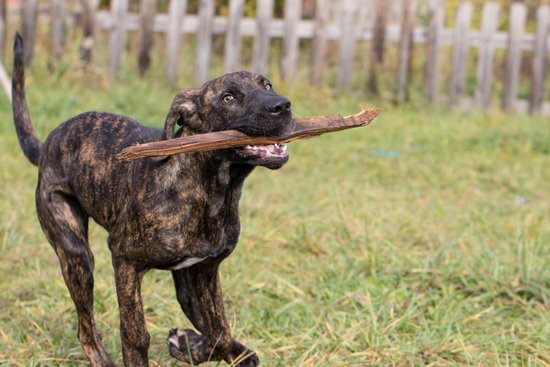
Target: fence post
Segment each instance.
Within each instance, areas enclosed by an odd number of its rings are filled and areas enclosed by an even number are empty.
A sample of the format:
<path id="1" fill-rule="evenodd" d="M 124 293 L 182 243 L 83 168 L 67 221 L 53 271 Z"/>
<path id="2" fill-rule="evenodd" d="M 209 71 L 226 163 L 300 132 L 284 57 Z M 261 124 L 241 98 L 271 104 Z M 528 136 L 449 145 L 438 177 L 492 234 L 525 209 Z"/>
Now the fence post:
<path id="1" fill-rule="evenodd" d="M 214 0 L 200 0 L 199 16 L 199 26 L 196 44 L 196 58 L 195 81 L 196 84 L 201 85 L 208 81 L 209 77 L 210 66 L 212 46 L 212 28 L 215 9 L 215 4 Z"/>
<path id="2" fill-rule="evenodd" d="M 491 100 L 491 89 L 495 48 L 495 42 L 494 37 L 497 31 L 499 11 L 499 4 L 495 2 L 489 2 L 484 4 L 483 9 L 482 22 L 482 26 L 480 34 L 480 42 L 477 66 L 477 85 L 475 93 L 475 99 L 478 107 L 489 107 Z"/>
<path id="3" fill-rule="evenodd" d="M 399 62 L 397 76 L 397 82 L 396 95 L 398 100 L 405 100 L 408 98 L 407 91 L 407 85 L 409 81 L 409 73 L 410 69 L 413 43 L 413 34 L 417 5 L 417 0 L 405 0 L 402 22 L 400 42 L 399 45 Z"/>
<path id="4" fill-rule="evenodd" d="M 327 46 L 327 33 L 326 28 L 328 27 L 329 15 L 329 0 L 317 0 L 316 7 L 314 32 L 312 44 L 312 58 L 311 62 L 312 66 L 311 73 L 311 84 L 318 85 L 322 83 L 325 63 L 325 54 Z"/>
<path id="5" fill-rule="evenodd" d="M 22 15 L 23 22 L 22 27 L 22 37 L 24 41 L 25 64 L 28 68 L 31 65 L 33 56 L 34 40 L 35 32 L 36 28 L 37 12 L 37 0 L 23 0 Z"/>
<path id="6" fill-rule="evenodd" d="M 117 71 L 120 65 L 120 60 L 122 52 L 126 45 L 126 17 L 128 10 L 129 0 L 111 0 L 111 15 L 112 27 L 110 32 L 109 69 L 111 77 L 115 77 Z"/>
<path id="7" fill-rule="evenodd" d="M 355 55 L 356 33 L 357 0 L 343 0 L 341 7 L 341 22 L 340 27 L 341 31 L 340 36 L 340 48 L 337 79 L 336 85 L 338 89 L 346 89 L 350 87 L 353 67 L 353 63 Z"/>
<path id="8" fill-rule="evenodd" d="M 139 38 L 138 65 L 140 77 L 143 77 L 150 64 L 153 41 L 153 31 L 155 15 L 157 11 L 157 0 L 141 0 L 140 7 L 140 21 L 141 25 Z"/>
<path id="9" fill-rule="evenodd" d="M 6 35 L 7 31 L 6 16 L 7 11 L 6 0 L 0 0 L 0 63 L 5 53 L 6 41 Z"/>
<path id="10" fill-rule="evenodd" d="M 384 49 L 385 43 L 386 23 L 388 11 L 388 0 L 378 0 L 376 7 L 376 15 L 374 24 L 372 45 L 371 48 L 371 53 L 369 69 L 369 75 L 367 87 L 368 91 L 376 95 L 379 93 L 378 86 L 378 80 L 377 75 L 379 67 L 377 66 L 383 64 Z"/>
<path id="11" fill-rule="evenodd" d="M 95 22 L 96 11 L 99 5 L 99 0 L 83 0 L 83 6 L 84 10 L 82 19 L 83 25 L 83 37 L 82 42 L 80 47 L 81 57 L 81 63 L 83 67 L 86 67 L 92 60 L 94 44 Z"/>
<path id="12" fill-rule="evenodd" d="M 445 8 L 444 0 L 431 0 L 430 2 L 428 34 L 427 37 L 427 54 L 424 74 L 425 76 L 425 84 L 424 91 L 427 98 L 430 103 L 435 104 L 437 103 L 438 93 L 438 83 L 440 67 L 440 50 L 443 30 L 444 28 L 444 12 Z"/>
<path id="13" fill-rule="evenodd" d="M 511 4 L 510 13 L 510 21 L 506 65 L 506 71 L 504 91 L 502 101 L 502 109 L 505 111 L 513 111 L 515 108 L 515 100 L 517 96 L 519 81 L 519 76 L 521 64 L 521 57 L 522 53 L 521 44 L 526 19 L 527 11 L 525 4 L 517 2 Z"/>
<path id="14" fill-rule="evenodd" d="M 287 81 L 291 79 L 295 74 L 298 56 L 299 37 L 297 32 L 298 26 L 302 13 L 302 0 L 285 0 L 284 16 L 285 22 L 282 57 L 281 68 L 281 73 L 283 80 Z"/>
<path id="15" fill-rule="evenodd" d="M 544 93 L 544 84 L 546 75 L 548 44 L 548 37 L 550 17 L 550 7 L 547 5 L 542 5 L 537 11 L 537 25 L 534 54 L 532 64 L 532 79 L 530 101 L 530 114 L 538 114 L 541 112 Z"/>
<path id="16" fill-rule="evenodd" d="M 53 61 L 52 66 L 59 60 L 63 53 L 64 42 L 65 32 L 65 17 L 66 5 L 65 0 L 52 0 L 51 26 L 52 46 L 52 53 Z"/>
<path id="17" fill-rule="evenodd" d="M 243 15 L 245 0 L 230 0 L 229 6 L 229 10 L 225 41 L 224 60 L 225 73 L 232 72 L 238 70 L 240 58 L 242 40 L 240 33 L 240 22 Z"/>
<path id="18" fill-rule="evenodd" d="M 453 59 L 452 68 L 451 81 L 450 96 L 449 100 L 450 106 L 454 106 L 462 95 L 464 91 L 468 51 L 468 39 L 470 27 L 472 10 L 472 4 L 467 1 L 459 4 L 456 16 L 454 39 Z"/>
<path id="19" fill-rule="evenodd" d="M 187 0 L 171 0 L 169 6 L 168 23 L 166 47 L 166 73 L 169 83 L 173 85 L 177 83 L 177 72 L 178 58 L 183 40 L 183 34 L 182 25 L 185 20 L 185 15 L 187 11 Z"/>
<path id="20" fill-rule="evenodd" d="M 253 56 L 253 68 L 254 72 L 262 74 L 267 73 L 269 55 L 271 42 L 269 32 L 270 23 L 273 15 L 274 0 L 257 0 L 256 15 L 256 33 L 254 37 Z"/>

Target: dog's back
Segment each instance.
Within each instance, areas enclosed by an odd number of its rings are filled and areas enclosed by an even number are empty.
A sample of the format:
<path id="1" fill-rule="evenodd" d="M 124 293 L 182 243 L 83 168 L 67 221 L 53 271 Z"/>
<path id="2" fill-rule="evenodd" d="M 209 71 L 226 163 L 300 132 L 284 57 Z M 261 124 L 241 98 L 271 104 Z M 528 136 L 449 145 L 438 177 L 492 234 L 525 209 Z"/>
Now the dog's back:
<path id="1" fill-rule="evenodd" d="M 50 133 L 41 148 L 38 162 L 39 170 L 39 180 L 37 192 L 62 191 L 78 199 L 83 209 L 93 216 L 94 220 L 109 230 L 117 213 L 124 204 L 121 200 L 127 197 L 125 180 L 131 179 L 128 174 L 131 164 L 119 161 L 115 155 L 124 148 L 131 145 L 140 144 L 159 139 L 163 130 L 146 127 L 136 121 L 124 116 L 102 112 L 87 112 L 67 120 Z"/>

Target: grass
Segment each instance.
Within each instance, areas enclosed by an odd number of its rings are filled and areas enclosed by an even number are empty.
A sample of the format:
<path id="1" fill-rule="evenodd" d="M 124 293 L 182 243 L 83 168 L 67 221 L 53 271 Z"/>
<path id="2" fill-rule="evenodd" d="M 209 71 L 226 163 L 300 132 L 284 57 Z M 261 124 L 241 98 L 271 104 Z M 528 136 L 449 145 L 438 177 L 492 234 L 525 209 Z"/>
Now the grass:
<path id="1" fill-rule="evenodd" d="M 246 183 L 241 204 L 242 233 L 238 249 L 222 264 L 221 273 L 227 312 L 235 337 L 258 352 L 264 366 L 365 366 L 369 365 L 468 366 L 550 366 L 550 229 L 549 224 L 550 196 L 550 124 L 547 119 L 512 116 L 497 112 L 447 112 L 414 105 L 394 106 L 386 102 L 377 102 L 385 111 L 370 127 L 290 144 L 291 161 L 281 171 L 256 170 Z M 75 366 L 88 364 L 76 337 L 76 316 L 54 253 L 41 232 L 35 213 L 33 196 L 37 169 L 28 163 L 18 146 L 7 99 L 0 98 L 0 251 L 0 366 Z M 31 116 L 41 138 L 63 120 L 83 111 L 99 109 L 128 115 L 150 125 L 161 126 L 176 89 L 169 87 L 161 77 L 135 81 L 133 69 L 115 84 L 101 74 L 79 72 L 72 60 L 65 60 L 65 69 L 51 76 L 38 66 L 26 81 Z M 169 271 L 150 271 L 144 280 L 143 295 L 147 324 L 151 337 L 150 359 L 152 367 L 178 364 L 168 354 L 165 340 L 170 327 L 189 327 L 177 304 Z M 92 224 L 89 239 L 96 258 L 95 314 L 107 348 L 114 359 L 121 365 L 117 302 L 105 231 Z M 358 112 L 358 105 L 374 105 L 359 95 L 342 94 L 301 83 L 286 86 L 274 79 L 275 86 L 292 100 L 295 116 Z M 163 75 L 160 68 L 150 75 Z"/>

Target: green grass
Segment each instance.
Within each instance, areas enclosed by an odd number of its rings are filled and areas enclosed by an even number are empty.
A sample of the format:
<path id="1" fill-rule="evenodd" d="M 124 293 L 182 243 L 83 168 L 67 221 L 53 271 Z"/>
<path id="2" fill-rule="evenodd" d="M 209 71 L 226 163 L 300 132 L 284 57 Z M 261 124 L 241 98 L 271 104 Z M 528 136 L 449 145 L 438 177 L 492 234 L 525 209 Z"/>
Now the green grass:
<path id="1" fill-rule="evenodd" d="M 222 264 L 221 273 L 227 312 L 235 337 L 258 352 L 264 366 L 360 366 L 375 365 L 548 366 L 550 362 L 550 173 L 550 124 L 548 119 L 512 116 L 496 112 L 446 112 L 413 105 L 394 106 L 387 102 L 377 102 L 384 110 L 371 126 L 290 144 L 291 161 L 280 171 L 257 169 L 246 183 L 241 204 L 242 234 L 237 250 Z M 0 98 L 0 340 L 0 366 L 73 366 L 88 364 L 76 338 L 76 316 L 54 253 L 41 232 L 34 208 L 35 167 L 26 161 L 18 146 L 7 100 Z M 177 89 L 169 87 L 162 77 L 137 80 L 133 69 L 113 83 L 99 73 L 78 71 L 75 60 L 66 60 L 64 71 L 50 76 L 39 65 L 26 81 L 31 116 L 42 140 L 60 122 L 80 112 L 99 109 L 123 114 L 160 127 Z M 190 327 L 177 304 L 169 271 L 151 271 L 144 280 L 143 295 L 147 324 L 151 337 L 150 357 L 152 366 L 177 364 L 169 355 L 165 342 L 169 327 Z M 96 258 L 95 316 L 112 357 L 121 365 L 117 302 L 105 231 L 92 224 L 89 239 Z M 275 87 L 292 100 L 295 116 L 357 113 L 360 105 L 374 105 L 360 96 L 343 94 L 297 82 L 287 86 L 274 79 Z M 160 66 L 149 75 L 163 75 Z"/>

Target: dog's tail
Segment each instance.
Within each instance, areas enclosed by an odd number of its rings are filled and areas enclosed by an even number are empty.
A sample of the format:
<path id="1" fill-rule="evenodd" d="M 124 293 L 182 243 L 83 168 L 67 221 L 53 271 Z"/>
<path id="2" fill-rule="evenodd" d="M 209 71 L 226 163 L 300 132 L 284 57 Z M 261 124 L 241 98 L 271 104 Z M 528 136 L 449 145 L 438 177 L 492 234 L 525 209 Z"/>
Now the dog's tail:
<path id="1" fill-rule="evenodd" d="M 14 44 L 14 65 L 12 85 L 12 106 L 15 125 L 20 145 L 25 155 L 33 165 L 38 165 L 39 157 L 43 142 L 39 140 L 33 127 L 30 118 L 25 93 L 25 75 L 24 54 L 23 41 L 20 35 L 16 32 Z"/>

